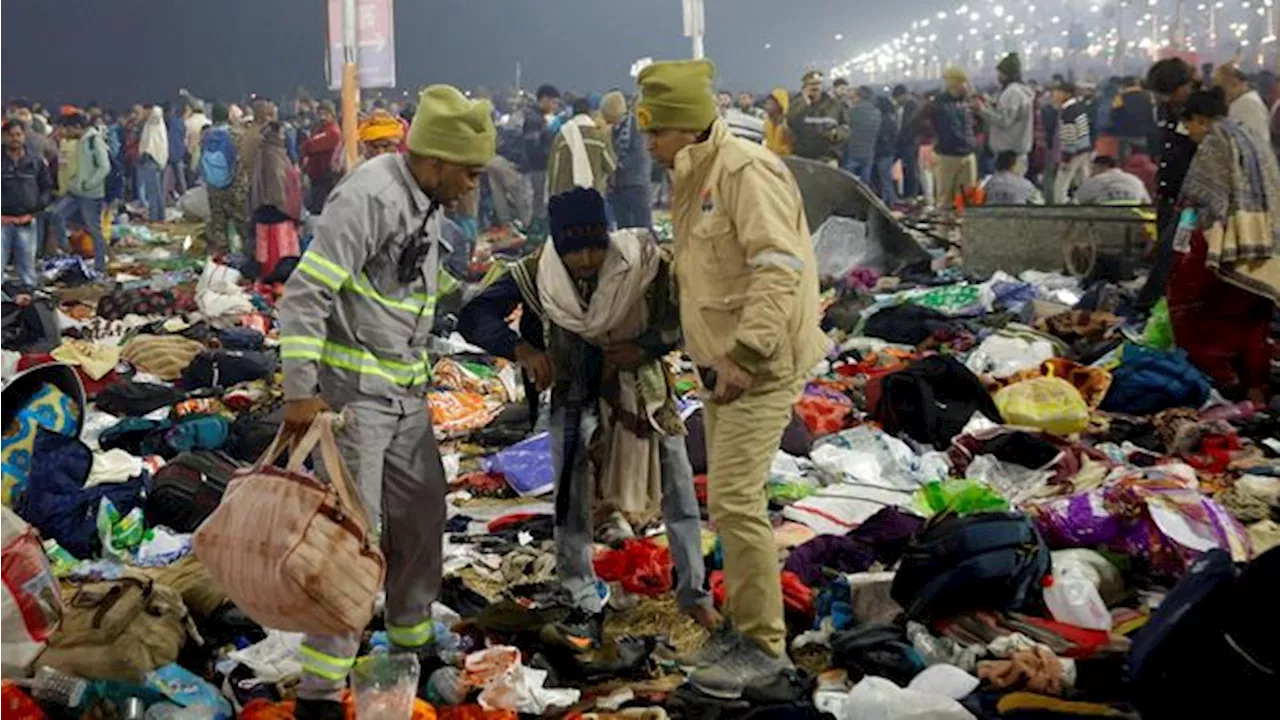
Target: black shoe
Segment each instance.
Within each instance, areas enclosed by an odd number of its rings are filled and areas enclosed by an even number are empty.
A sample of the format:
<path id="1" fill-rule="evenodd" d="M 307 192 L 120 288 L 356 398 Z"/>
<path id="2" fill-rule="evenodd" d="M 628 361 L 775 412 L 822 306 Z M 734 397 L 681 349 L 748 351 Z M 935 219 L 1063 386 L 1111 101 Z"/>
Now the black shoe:
<path id="1" fill-rule="evenodd" d="M 598 648 L 602 640 L 603 613 L 591 613 L 575 608 L 563 621 L 543 626 L 539 637 L 550 646 L 564 648 L 576 653 L 584 653 Z"/>
<path id="2" fill-rule="evenodd" d="M 345 720 L 345 711 L 343 705 L 339 702 L 333 701 L 297 699 L 294 716 L 296 720 Z"/>

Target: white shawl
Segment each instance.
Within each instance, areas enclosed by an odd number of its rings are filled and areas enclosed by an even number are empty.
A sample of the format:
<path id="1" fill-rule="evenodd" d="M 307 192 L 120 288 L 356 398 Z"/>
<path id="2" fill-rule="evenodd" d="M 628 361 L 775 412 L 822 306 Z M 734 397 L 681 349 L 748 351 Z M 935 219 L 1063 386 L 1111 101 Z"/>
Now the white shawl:
<path id="1" fill-rule="evenodd" d="M 151 156 L 162 169 L 167 165 L 169 157 L 169 149 L 168 136 L 162 109 L 157 106 L 152 108 L 143 128 L 140 139 L 140 153 L 144 156 Z"/>
<path id="2" fill-rule="evenodd" d="M 598 285 L 589 302 L 584 302 L 553 245 L 544 246 L 538 268 L 538 289 L 544 312 L 549 321 L 595 345 L 635 339 L 649 321 L 645 294 L 660 270 L 661 254 L 648 229 L 632 228 L 611 233 L 608 252 L 598 278 Z M 635 522 L 645 522 L 655 516 L 661 500 L 660 436 L 665 432 L 656 415 L 667 402 L 669 390 L 660 360 L 631 371 L 619 371 L 619 409 L 635 417 L 646 419 L 656 432 L 645 440 L 622 426 L 608 403 L 601 399 L 601 442 L 607 450 L 607 463 L 598 468 L 593 496 L 602 515 L 618 509 Z"/>
<path id="3" fill-rule="evenodd" d="M 594 185 L 594 176 L 581 131 L 582 127 L 596 127 L 595 121 L 587 114 L 574 116 L 562 126 L 561 131 L 571 155 L 574 186 L 591 189 Z"/>
<path id="4" fill-rule="evenodd" d="M 609 247 L 598 277 L 598 285 L 588 304 L 583 301 L 573 280 L 551 242 L 545 247 L 539 260 L 538 281 L 540 300 L 551 322 L 593 343 L 633 339 L 644 320 L 644 294 L 660 269 L 660 253 L 648 229 L 634 228 L 611 232 Z"/>

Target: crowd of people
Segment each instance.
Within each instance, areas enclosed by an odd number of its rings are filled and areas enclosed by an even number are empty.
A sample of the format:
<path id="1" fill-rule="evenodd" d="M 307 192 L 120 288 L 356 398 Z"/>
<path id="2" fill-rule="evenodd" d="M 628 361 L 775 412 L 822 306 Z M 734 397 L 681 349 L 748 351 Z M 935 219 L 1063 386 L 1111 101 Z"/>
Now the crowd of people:
<path id="1" fill-rule="evenodd" d="M 592 566 L 587 444 L 601 426 L 610 439 L 598 482 L 644 469 L 644 486 L 660 487 L 683 609 L 716 634 L 694 660 L 693 686 L 714 697 L 736 697 L 788 667 L 783 601 L 764 486 L 808 373 L 828 350 L 819 322 L 819 283 L 800 189 L 778 156 L 790 154 L 843 168 L 877 191 L 887 205 L 926 196 L 943 208 L 969 203 L 1099 202 L 1157 204 L 1162 240 L 1148 292 L 1166 296 L 1178 341 L 1223 392 L 1267 404 L 1270 318 L 1280 293 L 1280 179 L 1271 135 L 1277 130 L 1273 88 L 1250 89 L 1250 79 L 1228 64 L 1204 79 L 1182 60 L 1161 60 L 1144 79 L 1118 78 L 1099 90 L 1058 77 L 1045 88 L 1024 81 L 1016 53 L 999 64 L 999 92 L 975 93 L 963 69 L 947 70 L 941 90 L 920 94 L 898 84 L 886 94 L 808 72 L 796 94 L 715 94 L 709 61 L 656 62 L 639 73 L 639 92 L 567 97 L 553 86 L 494 100 L 440 85 L 427 88 L 413 107 L 373 100 L 361 116 L 360 162 L 349 170 L 335 108 L 330 102 L 299 101 L 287 119 L 271 101 L 256 97 L 245 108 L 192 97 L 118 116 L 92 105 L 49 113 L 28 101 L 12 101 L 4 128 L 4 257 L 14 256 L 21 283 L 36 287 L 36 254 L 45 244 L 68 252 L 67 222 L 78 223 L 92 236 L 94 263 L 104 272 L 110 255 L 102 215 L 122 207 L 157 222 L 193 186 L 207 193 L 209 255 L 228 252 L 232 231 L 263 256 L 302 255 L 279 304 L 285 433 L 303 434 L 322 411 L 345 409 L 350 425 L 339 445 L 381 535 L 387 563 L 386 626 L 392 645 L 415 653 L 431 646 L 430 607 L 440 594 L 446 480 L 423 394 L 430 374 L 425 359 L 437 297 L 443 222 L 516 224 L 550 236 L 539 250 L 475 296 L 459 313 L 458 329 L 471 343 L 521 365 L 536 394 L 549 389 L 559 575 L 574 609 L 551 633 L 570 648 L 598 645 L 604 600 Z M 705 385 L 710 517 L 721 535 L 727 604 L 722 619 L 704 588 L 696 498 L 671 383 L 661 359 L 681 343 Z M 360 634 L 309 635 L 302 647 L 303 680 L 297 718 L 341 718 L 337 700 L 360 647 Z M 674 260 L 660 253 L 648 234 L 610 228 L 649 228 L 659 199 L 670 206 L 675 239 Z M 299 224 L 317 215 L 308 249 L 300 253 Z M 524 310 L 517 330 L 507 324 L 517 305 Z"/>

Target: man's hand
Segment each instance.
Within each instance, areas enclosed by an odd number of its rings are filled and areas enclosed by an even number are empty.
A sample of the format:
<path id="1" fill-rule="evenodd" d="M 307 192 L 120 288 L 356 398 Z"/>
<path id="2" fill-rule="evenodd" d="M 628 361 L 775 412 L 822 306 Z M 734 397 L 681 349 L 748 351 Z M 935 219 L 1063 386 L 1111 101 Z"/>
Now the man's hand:
<path id="1" fill-rule="evenodd" d="M 649 359 L 646 352 L 634 341 L 620 341 L 603 346 L 603 350 L 607 362 L 621 370 L 633 370 L 641 366 Z"/>
<path id="2" fill-rule="evenodd" d="M 331 410 L 326 402 L 320 397 L 308 398 L 286 401 L 283 424 L 286 438 L 293 437 L 298 437 L 306 433 L 314 420 L 319 414 Z"/>
<path id="3" fill-rule="evenodd" d="M 549 354 L 544 351 L 539 350 L 526 343 L 522 343 L 516 347 L 515 353 L 517 361 L 532 378 L 538 391 L 543 391 L 550 387 L 554 381 L 554 368 Z"/>
<path id="4" fill-rule="evenodd" d="M 714 364 L 716 375 L 716 385 L 713 389 L 712 400 L 717 403 L 723 404 L 732 403 L 741 397 L 753 384 L 753 377 L 726 355 Z"/>

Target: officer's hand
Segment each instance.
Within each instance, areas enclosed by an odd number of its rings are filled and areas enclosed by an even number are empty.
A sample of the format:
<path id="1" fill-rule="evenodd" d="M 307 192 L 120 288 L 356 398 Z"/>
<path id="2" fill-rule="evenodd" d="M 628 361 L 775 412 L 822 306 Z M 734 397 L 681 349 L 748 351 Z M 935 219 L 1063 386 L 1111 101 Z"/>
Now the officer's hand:
<path id="1" fill-rule="evenodd" d="M 319 397 L 286 401 L 285 406 L 283 424 L 286 438 L 302 436 L 309 428 L 316 417 L 323 412 L 327 412 L 331 409 L 324 400 Z"/>
<path id="2" fill-rule="evenodd" d="M 647 353 L 637 344 L 633 341 L 622 341 L 605 345 L 603 349 L 607 362 L 621 370 L 633 370 L 644 364 L 648 358 Z"/>
<path id="3" fill-rule="evenodd" d="M 536 387 L 540 392 L 550 387 L 554 380 L 554 368 L 549 354 L 544 351 L 538 350 L 525 342 L 517 346 L 515 353 L 517 360 L 534 382 Z"/>
<path id="4" fill-rule="evenodd" d="M 742 396 L 753 384 L 753 377 L 727 356 L 715 363 L 716 383 L 712 396 L 713 401 L 724 404 L 733 402 Z"/>

